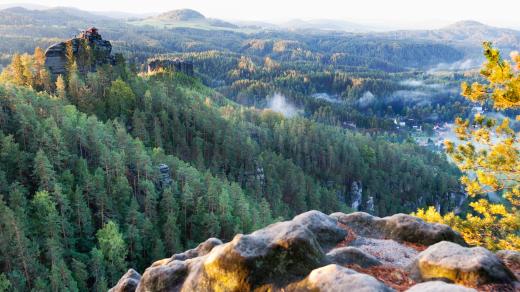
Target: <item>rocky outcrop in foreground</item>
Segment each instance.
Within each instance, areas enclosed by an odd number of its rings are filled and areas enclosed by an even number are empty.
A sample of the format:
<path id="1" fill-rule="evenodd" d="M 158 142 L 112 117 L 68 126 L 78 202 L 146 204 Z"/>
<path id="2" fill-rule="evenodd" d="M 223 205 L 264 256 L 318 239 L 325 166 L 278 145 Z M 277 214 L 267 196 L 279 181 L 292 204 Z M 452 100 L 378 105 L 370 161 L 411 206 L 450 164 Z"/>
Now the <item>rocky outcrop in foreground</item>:
<path id="1" fill-rule="evenodd" d="M 520 287 L 517 277 L 511 269 L 515 270 L 519 254 L 511 251 L 502 251 L 497 255 L 483 248 L 468 248 L 460 235 L 447 226 L 427 223 L 418 218 L 402 214 L 381 218 L 360 212 L 350 214 L 334 213 L 329 216 L 317 211 L 310 211 L 297 216 L 292 220 L 273 224 L 247 235 L 237 234 L 230 242 L 224 243 L 215 238 L 209 239 L 196 248 L 153 263 L 141 276 L 134 270 L 129 270 L 111 291 L 269 291 L 479 291 L 514 291 Z"/>

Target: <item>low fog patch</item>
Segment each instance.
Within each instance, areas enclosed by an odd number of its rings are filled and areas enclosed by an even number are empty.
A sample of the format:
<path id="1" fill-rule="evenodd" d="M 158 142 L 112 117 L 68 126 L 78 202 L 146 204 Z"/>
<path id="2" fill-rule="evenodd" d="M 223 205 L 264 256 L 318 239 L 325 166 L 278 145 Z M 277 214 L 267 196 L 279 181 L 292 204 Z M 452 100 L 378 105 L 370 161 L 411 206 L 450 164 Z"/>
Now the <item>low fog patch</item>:
<path id="1" fill-rule="evenodd" d="M 425 84 L 423 80 L 411 79 L 406 79 L 408 80 L 404 80 L 398 83 L 400 84 L 400 85 L 408 87 L 419 87 L 424 85 Z"/>
<path id="2" fill-rule="evenodd" d="M 317 93 L 312 95 L 312 97 L 316 99 L 324 100 L 331 103 L 341 103 L 342 101 L 338 99 L 339 98 L 335 95 L 330 95 L 327 93 Z"/>
<path id="3" fill-rule="evenodd" d="M 366 91 L 357 102 L 358 106 L 362 108 L 368 107 L 369 106 L 375 102 L 376 100 L 375 96 L 370 91 Z"/>
<path id="4" fill-rule="evenodd" d="M 463 71 L 476 68 L 480 68 L 482 63 L 482 60 L 473 59 L 469 58 L 471 59 L 466 59 L 458 61 L 451 63 L 440 63 L 436 65 L 427 72 L 429 73 L 433 73 L 439 71 Z"/>
<path id="5" fill-rule="evenodd" d="M 299 111 L 297 107 L 287 101 L 285 96 L 279 93 L 275 93 L 272 97 L 268 98 L 268 108 L 273 111 L 279 113 L 280 113 L 286 117 L 293 117 L 297 115 Z"/>

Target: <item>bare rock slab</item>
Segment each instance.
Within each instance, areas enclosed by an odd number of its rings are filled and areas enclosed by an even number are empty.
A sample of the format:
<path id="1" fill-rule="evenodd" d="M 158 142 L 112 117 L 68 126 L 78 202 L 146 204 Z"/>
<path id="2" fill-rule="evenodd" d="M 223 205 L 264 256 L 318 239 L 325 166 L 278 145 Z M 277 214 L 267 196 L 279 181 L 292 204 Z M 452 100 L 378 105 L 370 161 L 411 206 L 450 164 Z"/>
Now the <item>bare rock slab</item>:
<path id="1" fill-rule="evenodd" d="M 413 286 L 409 289 L 405 292 L 477 292 L 477 290 L 470 288 L 458 285 L 446 283 L 441 281 L 431 281 L 422 283 Z"/>
<path id="2" fill-rule="evenodd" d="M 495 254 L 484 248 L 480 247 L 467 248 L 451 242 L 443 241 L 429 247 L 429 248 L 419 254 L 416 259 L 409 267 L 412 277 L 419 281 L 440 280 L 446 280 L 458 284 L 466 286 L 478 286 L 493 283 L 511 283 L 517 280 L 514 275 Z"/>
<path id="3" fill-rule="evenodd" d="M 411 264 L 419 253 L 416 250 L 403 244 L 398 243 L 397 241 L 384 239 L 378 239 L 363 237 L 359 237 L 350 243 L 350 245 L 359 249 L 365 253 L 373 256 L 383 264 L 395 267 L 403 268 Z"/>
<path id="4" fill-rule="evenodd" d="M 297 283 L 290 285 L 283 290 L 286 291 L 318 291 L 337 292 L 348 291 L 371 292 L 390 292 L 395 290 L 388 287 L 370 275 L 362 274 L 350 269 L 345 268 L 335 264 L 331 264 L 324 267 L 313 270 L 305 279 Z"/>
<path id="5" fill-rule="evenodd" d="M 109 290 L 109 292 L 134 292 L 136 289 L 141 279 L 141 275 L 133 269 L 129 269 L 122 277 L 114 287 Z"/>
<path id="6" fill-rule="evenodd" d="M 367 267 L 377 266 L 382 264 L 378 259 L 356 247 L 342 247 L 331 250 L 326 256 L 328 260 L 333 263 L 344 266 L 353 264 L 358 265 L 363 268 L 369 268 Z"/>

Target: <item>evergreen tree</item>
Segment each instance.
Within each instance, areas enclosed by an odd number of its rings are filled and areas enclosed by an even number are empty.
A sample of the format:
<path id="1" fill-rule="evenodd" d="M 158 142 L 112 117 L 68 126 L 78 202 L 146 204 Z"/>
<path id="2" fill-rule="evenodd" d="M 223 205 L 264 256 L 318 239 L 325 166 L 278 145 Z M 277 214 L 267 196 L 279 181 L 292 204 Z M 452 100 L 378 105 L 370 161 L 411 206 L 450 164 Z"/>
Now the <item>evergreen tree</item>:
<path id="1" fill-rule="evenodd" d="M 40 190 L 53 191 L 55 182 L 56 175 L 54 171 L 53 167 L 46 155 L 42 149 L 39 149 L 36 154 L 34 159 L 33 174 L 37 181 Z"/>
<path id="2" fill-rule="evenodd" d="M 62 75 L 60 73 L 57 78 L 55 83 L 56 93 L 59 98 L 64 99 L 66 98 L 66 85 Z"/>
<path id="3" fill-rule="evenodd" d="M 127 265 L 125 260 L 127 253 L 126 245 L 123 236 L 120 232 L 118 226 L 112 221 L 108 221 L 101 229 L 97 231 L 96 236 L 98 241 L 99 249 L 103 257 L 104 265 L 106 267 L 106 271 L 108 282 L 111 285 L 115 284 L 121 275 L 125 272 Z"/>
<path id="4" fill-rule="evenodd" d="M 446 151 L 466 174 L 461 180 L 470 196 L 479 199 L 470 203 L 470 207 L 474 210 L 474 214 L 468 213 L 465 218 L 458 216 L 451 212 L 442 216 L 433 206 L 426 210 L 420 208 L 416 215 L 430 222 L 441 222 L 452 226 L 455 230 L 459 231 L 467 242 L 474 245 L 482 245 L 490 249 L 501 249 L 520 250 L 520 160 L 518 142 L 518 133 L 510 128 L 510 122 L 507 117 L 500 123 L 477 112 L 472 122 L 457 117 L 455 132 L 460 140 L 467 142 L 456 146 L 452 141 L 445 141 Z M 498 49 L 494 48 L 491 43 L 485 42 L 483 46 L 486 60 L 481 70 L 481 74 L 488 83 L 482 84 L 475 82 L 470 86 L 466 82 L 462 83 L 462 95 L 474 102 L 483 103 L 490 102 L 496 110 L 520 108 L 520 73 L 516 70 L 520 69 L 520 55 L 516 52 L 511 55 L 511 62 L 503 59 Z M 503 202 L 491 203 L 486 196 L 491 192 L 497 192 L 503 195 Z"/>
<path id="5" fill-rule="evenodd" d="M 26 82 L 24 74 L 24 67 L 23 65 L 21 56 L 18 54 L 14 54 L 12 58 L 11 66 L 10 64 L 13 79 L 13 83 L 17 85 L 24 85 Z"/>

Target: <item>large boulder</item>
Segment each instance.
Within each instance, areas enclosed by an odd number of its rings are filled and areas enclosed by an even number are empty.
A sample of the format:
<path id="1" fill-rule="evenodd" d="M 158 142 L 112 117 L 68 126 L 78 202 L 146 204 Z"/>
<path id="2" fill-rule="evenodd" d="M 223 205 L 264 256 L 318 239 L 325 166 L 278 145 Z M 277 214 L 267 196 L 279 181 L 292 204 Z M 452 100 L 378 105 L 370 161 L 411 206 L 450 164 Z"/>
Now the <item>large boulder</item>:
<path id="1" fill-rule="evenodd" d="M 357 265 L 364 268 L 381 265 L 382 263 L 377 259 L 373 256 L 365 252 L 358 248 L 354 247 L 341 247 L 332 250 L 326 255 L 328 260 L 333 263 L 344 266 L 345 265 Z"/>
<path id="2" fill-rule="evenodd" d="M 395 290 L 388 287 L 373 277 L 369 275 L 359 273 L 350 269 L 345 268 L 334 264 L 330 265 L 313 270 L 305 279 L 296 283 L 289 285 L 282 290 L 285 291 L 315 291 L 340 292 L 345 291 L 368 292 L 390 292 Z"/>
<path id="3" fill-rule="evenodd" d="M 458 285 L 446 283 L 441 281 L 430 281 L 428 282 L 420 283 L 413 286 L 409 289 L 405 292 L 477 292 L 477 290 L 470 288 Z"/>
<path id="4" fill-rule="evenodd" d="M 497 256 L 485 248 L 479 247 L 467 248 L 451 242 L 443 241 L 429 247 L 419 254 L 413 263 L 409 267 L 412 277 L 418 281 L 441 280 L 447 280 L 454 283 L 469 286 L 477 286 L 492 283 L 511 283 L 516 280 L 515 276 L 502 262 Z"/>
<path id="5" fill-rule="evenodd" d="M 189 264 L 182 261 L 174 260 L 166 264 L 153 266 L 146 269 L 137 287 L 136 291 L 141 292 L 168 291 L 179 291 L 181 288 L 188 273 Z"/>
<path id="6" fill-rule="evenodd" d="M 175 254 L 170 258 L 173 260 L 184 260 L 193 258 L 205 255 L 207 254 L 216 246 L 223 244 L 223 243 L 220 239 L 214 238 L 210 238 L 205 241 L 199 244 L 196 248 L 183 252 L 184 253 Z"/>
<path id="7" fill-rule="evenodd" d="M 430 245 L 442 241 L 451 241 L 465 246 L 463 238 L 448 226 L 443 224 L 428 223 L 419 218 L 410 215 L 402 214 L 397 214 L 387 217 L 381 218 L 362 212 L 355 212 L 350 214 L 338 213 L 331 214 L 330 217 L 337 219 L 341 223 L 345 225 L 358 235 L 371 238 L 384 239 L 391 239 L 402 242 L 407 242 L 424 245 Z"/>
<path id="8" fill-rule="evenodd" d="M 339 227 L 336 219 L 329 216 L 323 213 L 318 211 L 313 210 L 301 214 L 293 218 L 293 222 L 304 226 L 308 228 L 315 236 L 323 249 L 327 249 L 335 246 L 344 239 L 347 234 L 345 230 Z"/>
<path id="9" fill-rule="evenodd" d="M 393 239 L 425 245 L 431 245 L 441 241 L 449 241 L 464 245 L 465 243 L 461 235 L 456 232 L 448 226 L 443 224 L 428 223 L 417 217 L 404 214 L 396 214 L 389 217 L 382 218 L 385 222 L 386 237 Z"/>
<path id="10" fill-rule="evenodd" d="M 134 292 L 136 289 L 141 279 L 141 275 L 133 269 L 129 269 L 122 277 L 114 287 L 109 290 L 109 292 Z"/>
<path id="11" fill-rule="evenodd" d="M 306 276 L 312 270 L 325 264 L 325 256 L 315 236 L 309 229 L 302 225 L 291 221 L 287 221 L 274 224 L 248 235 L 237 235 L 231 242 L 217 246 L 206 256 L 199 266 L 193 268 L 183 287 L 184 291 L 248 291 L 265 286 L 278 286 Z"/>
<path id="12" fill-rule="evenodd" d="M 385 234 L 382 234 L 382 226 L 384 223 L 380 218 L 369 214 L 364 212 L 356 212 L 348 214 L 339 212 L 335 213 L 331 213 L 330 217 L 336 219 L 339 223 L 344 224 L 354 232 L 358 235 L 363 236 L 377 238 L 383 238 Z"/>

